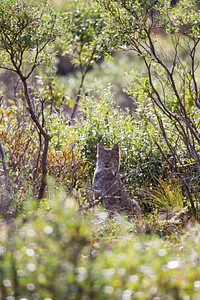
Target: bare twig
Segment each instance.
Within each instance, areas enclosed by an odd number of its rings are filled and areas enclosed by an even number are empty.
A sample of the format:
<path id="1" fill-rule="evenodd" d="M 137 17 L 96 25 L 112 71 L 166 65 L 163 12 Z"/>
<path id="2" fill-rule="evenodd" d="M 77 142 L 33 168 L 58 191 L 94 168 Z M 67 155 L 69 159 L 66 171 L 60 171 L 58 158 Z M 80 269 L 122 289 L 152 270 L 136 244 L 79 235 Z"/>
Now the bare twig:
<path id="1" fill-rule="evenodd" d="M 86 67 L 83 72 L 83 66 L 81 65 L 82 72 L 81 73 L 81 80 L 78 91 L 74 106 L 70 117 L 70 120 L 69 125 L 74 118 L 78 107 L 78 105 L 81 97 L 81 93 L 83 88 L 84 81 L 87 74 L 90 69 L 92 60 L 93 60 L 96 50 L 96 47 L 95 46 L 91 54 L 90 58 Z"/>
<path id="2" fill-rule="evenodd" d="M 3 169 L 3 173 L 5 185 L 7 192 L 9 189 L 9 180 L 8 171 L 6 163 L 4 150 L 2 145 L 0 141 L 0 152 L 2 164 Z"/>

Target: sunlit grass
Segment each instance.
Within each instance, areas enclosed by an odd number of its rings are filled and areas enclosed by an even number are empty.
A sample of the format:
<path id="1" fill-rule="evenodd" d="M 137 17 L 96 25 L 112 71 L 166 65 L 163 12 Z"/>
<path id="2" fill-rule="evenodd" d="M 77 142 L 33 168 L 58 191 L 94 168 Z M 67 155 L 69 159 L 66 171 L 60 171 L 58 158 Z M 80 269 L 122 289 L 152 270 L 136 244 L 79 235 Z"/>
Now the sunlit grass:
<path id="1" fill-rule="evenodd" d="M 184 196 L 182 191 L 182 187 L 176 182 L 169 182 L 162 180 L 163 181 L 159 181 L 159 185 L 150 193 L 150 197 L 153 201 L 154 205 L 159 208 L 163 208 L 169 210 L 169 209 L 178 208 L 183 208 L 184 200 Z"/>

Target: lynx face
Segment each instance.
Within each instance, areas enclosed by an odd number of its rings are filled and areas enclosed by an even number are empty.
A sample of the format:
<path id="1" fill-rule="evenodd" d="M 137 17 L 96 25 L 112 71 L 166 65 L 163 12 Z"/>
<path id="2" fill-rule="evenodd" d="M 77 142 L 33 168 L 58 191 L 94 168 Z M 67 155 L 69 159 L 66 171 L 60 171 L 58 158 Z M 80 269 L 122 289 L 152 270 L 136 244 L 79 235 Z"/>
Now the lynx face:
<path id="1" fill-rule="evenodd" d="M 117 144 L 114 145 L 113 148 L 104 148 L 104 146 L 99 143 L 97 147 L 97 168 L 100 170 L 110 170 L 113 174 L 114 175 L 119 171 L 120 161 L 120 154 L 119 145 Z"/>

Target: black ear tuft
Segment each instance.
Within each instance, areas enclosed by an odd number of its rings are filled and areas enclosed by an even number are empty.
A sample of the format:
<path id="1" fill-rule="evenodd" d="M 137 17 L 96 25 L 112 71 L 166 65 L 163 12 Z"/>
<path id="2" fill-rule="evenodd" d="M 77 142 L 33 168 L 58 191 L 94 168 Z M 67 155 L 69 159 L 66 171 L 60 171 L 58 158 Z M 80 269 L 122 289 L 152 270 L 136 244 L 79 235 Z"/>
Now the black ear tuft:
<path id="1" fill-rule="evenodd" d="M 105 149 L 103 145 L 100 143 L 98 143 L 97 146 L 97 151 L 100 151 Z"/>
<path id="2" fill-rule="evenodd" d="M 119 143 L 117 143 L 113 146 L 112 150 L 117 151 L 119 151 Z"/>

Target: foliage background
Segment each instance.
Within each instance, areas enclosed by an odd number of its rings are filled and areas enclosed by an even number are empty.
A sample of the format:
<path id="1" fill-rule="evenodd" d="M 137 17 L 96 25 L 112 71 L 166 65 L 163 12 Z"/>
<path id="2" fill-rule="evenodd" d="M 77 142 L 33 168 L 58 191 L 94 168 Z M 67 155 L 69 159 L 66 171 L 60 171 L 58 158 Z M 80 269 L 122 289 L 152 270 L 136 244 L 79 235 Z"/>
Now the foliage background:
<path id="1" fill-rule="evenodd" d="M 2 84 L 0 90 L 0 213 L 1 217 L 0 256 L 0 298 L 9 300 L 20 299 L 177 299 L 198 299 L 200 291 L 199 264 L 199 178 L 200 174 L 199 139 L 199 1 L 177 1 L 176 5 L 170 1 L 84 1 L 37 1 L 3 0 L 0 4 L 0 76 Z M 120 141 L 121 155 L 120 175 L 129 195 L 140 203 L 143 215 L 138 218 L 116 215 L 111 219 L 101 206 L 94 207 L 92 192 L 92 179 L 96 161 L 96 146 L 99 141 L 109 147 Z"/>

